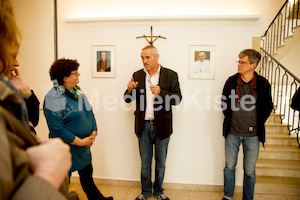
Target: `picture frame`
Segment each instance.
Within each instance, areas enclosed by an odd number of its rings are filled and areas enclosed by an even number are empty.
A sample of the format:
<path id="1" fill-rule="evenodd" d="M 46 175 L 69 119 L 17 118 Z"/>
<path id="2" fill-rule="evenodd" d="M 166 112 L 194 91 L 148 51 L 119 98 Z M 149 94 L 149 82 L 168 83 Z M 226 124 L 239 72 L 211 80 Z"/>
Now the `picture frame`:
<path id="1" fill-rule="evenodd" d="M 114 78 L 116 69 L 115 62 L 115 46 L 113 45 L 92 45 L 92 78 Z"/>
<path id="2" fill-rule="evenodd" d="M 189 52 L 189 78 L 192 79 L 209 79 L 213 80 L 214 79 L 215 69 L 215 45 L 190 45 Z"/>

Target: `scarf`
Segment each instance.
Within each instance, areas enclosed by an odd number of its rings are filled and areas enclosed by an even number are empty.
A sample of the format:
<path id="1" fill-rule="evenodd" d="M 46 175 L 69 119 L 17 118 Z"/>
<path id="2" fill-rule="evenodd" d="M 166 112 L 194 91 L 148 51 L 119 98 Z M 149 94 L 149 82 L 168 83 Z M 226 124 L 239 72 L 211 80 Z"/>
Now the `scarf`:
<path id="1" fill-rule="evenodd" d="M 67 88 L 64 87 L 64 86 L 56 84 L 54 84 L 54 88 L 55 87 L 60 91 L 58 92 L 64 93 L 68 96 L 75 100 L 78 100 L 78 97 L 83 94 L 84 94 L 84 93 L 79 86 L 76 85 L 73 89 L 74 90 L 71 90 Z"/>
<path id="2" fill-rule="evenodd" d="M 16 95 L 19 101 L 19 104 L 20 108 L 16 109 L 19 113 L 20 119 L 28 130 L 30 130 L 30 127 L 28 123 L 29 121 L 28 113 L 26 104 L 22 96 L 19 92 L 13 85 L 6 76 L 0 75 L 0 80 L 4 82 Z"/>

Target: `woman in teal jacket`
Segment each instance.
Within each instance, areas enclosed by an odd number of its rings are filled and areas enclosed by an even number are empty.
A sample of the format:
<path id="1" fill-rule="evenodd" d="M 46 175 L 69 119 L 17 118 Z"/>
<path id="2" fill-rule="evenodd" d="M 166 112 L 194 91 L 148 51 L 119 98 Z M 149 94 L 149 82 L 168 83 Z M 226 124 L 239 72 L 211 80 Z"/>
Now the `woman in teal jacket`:
<path id="1" fill-rule="evenodd" d="M 54 84 L 54 86 L 47 94 L 44 101 L 44 112 L 50 132 L 49 135 L 50 138 L 59 137 L 66 143 L 70 145 L 70 149 L 72 156 L 72 166 L 69 173 L 70 177 L 73 171 L 78 171 L 80 178 L 81 185 L 89 200 L 107 199 L 112 200 L 114 197 L 104 197 L 95 185 L 92 177 L 93 169 L 91 161 L 92 161 L 90 147 L 94 143 L 97 133 L 97 127 L 94 115 L 91 106 L 83 92 L 78 85 L 80 73 L 78 72 L 79 64 L 77 60 L 63 59 L 59 59 L 53 63 L 50 69 L 50 77 Z"/>

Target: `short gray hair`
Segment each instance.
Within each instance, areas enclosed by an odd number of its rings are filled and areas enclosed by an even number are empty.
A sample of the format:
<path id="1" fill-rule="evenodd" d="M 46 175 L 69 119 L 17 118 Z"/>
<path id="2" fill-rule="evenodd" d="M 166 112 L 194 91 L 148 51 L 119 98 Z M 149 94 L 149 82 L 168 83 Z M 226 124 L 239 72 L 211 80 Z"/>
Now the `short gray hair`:
<path id="1" fill-rule="evenodd" d="M 142 50 L 145 50 L 150 49 L 153 56 L 154 56 L 158 55 L 158 51 L 157 48 L 152 45 L 147 45 L 149 46 L 145 46 Z"/>
<path id="2" fill-rule="evenodd" d="M 256 63 L 258 66 L 259 61 L 260 63 L 261 58 L 261 54 L 257 51 L 254 49 L 246 49 L 242 51 L 241 51 L 239 55 L 239 58 L 244 58 L 242 57 L 248 56 L 249 60 L 251 64 Z"/>

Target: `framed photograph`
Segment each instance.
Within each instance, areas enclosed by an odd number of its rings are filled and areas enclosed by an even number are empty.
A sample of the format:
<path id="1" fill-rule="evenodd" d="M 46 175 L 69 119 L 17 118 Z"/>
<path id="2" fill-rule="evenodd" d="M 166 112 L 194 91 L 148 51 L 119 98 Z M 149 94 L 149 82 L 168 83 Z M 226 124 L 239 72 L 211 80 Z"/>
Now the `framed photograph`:
<path id="1" fill-rule="evenodd" d="M 115 46 L 105 45 L 93 45 L 92 48 L 92 77 L 94 78 L 98 78 L 115 77 L 115 73 L 116 69 L 115 64 Z"/>
<path id="2" fill-rule="evenodd" d="M 189 78 L 194 79 L 214 79 L 215 67 L 215 46 L 213 45 L 192 45 L 190 46 L 189 63 Z"/>

